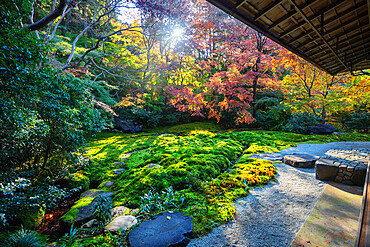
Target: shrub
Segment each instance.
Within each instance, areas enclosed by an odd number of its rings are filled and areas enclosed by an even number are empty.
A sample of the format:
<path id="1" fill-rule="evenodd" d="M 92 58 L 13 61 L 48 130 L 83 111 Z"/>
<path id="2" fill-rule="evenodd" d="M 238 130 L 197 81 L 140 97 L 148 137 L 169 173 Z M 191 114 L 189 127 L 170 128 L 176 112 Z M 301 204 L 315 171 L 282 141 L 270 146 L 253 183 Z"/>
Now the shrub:
<path id="1" fill-rule="evenodd" d="M 153 214 L 179 207 L 180 205 L 184 203 L 184 197 L 180 196 L 180 197 L 176 196 L 176 192 L 174 191 L 173 191 L 172 187 L 170 187 L 166 190 L 162 191 L 162 193 L 157 193 L 156 191 L 152 190 L 151 190 L 141 198 L 140 208 L 144 213 Z"/>
<path id="2" fill-rule="evenodd" d="M 322 122 L 322 119 L 313 114 L 307 113 L 296 113 L 298 114 L 293 114 L 289 121 L 284 128 L 284 130 L 291 132 L 303 134 L 310 134 L 310 130 L 309 128 L 310 126 L 314 126 L 319 123 Z"/>
<path id="3" fill-rule="evenodd" d="M 3 246 L 6 247 L 39 247 L 46 246 L 46 239 L 39 234 L 35 231 L 24 229 L 23 228 L 9 235 L 5 241 Z"/>
<path id="4" fill-rule="evenodd" d="M 354 113 L 350 114 L 350 119 L 345 122 L 345 126 L 349 129 L 352 130 L 356 130 L 360 132 L 367 133 L 369 133 L 370 131 L 370 112 L 357 112 L 359 113 Z"/>

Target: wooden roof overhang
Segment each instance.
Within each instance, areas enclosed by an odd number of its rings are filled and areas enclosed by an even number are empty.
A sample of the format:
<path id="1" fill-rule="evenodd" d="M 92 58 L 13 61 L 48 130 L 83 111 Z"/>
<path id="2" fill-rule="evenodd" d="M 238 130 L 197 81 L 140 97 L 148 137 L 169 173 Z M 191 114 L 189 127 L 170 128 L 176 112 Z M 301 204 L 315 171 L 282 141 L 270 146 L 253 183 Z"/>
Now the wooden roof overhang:
<path id="1" fill-rule="evenodd" d="M 206 0 L 209 2 L 253 28 L 294 53 L 325 71 L 333 75 L 344 72 L 349 72 L 366 69 L 370 69 L 370 0 Z"/>

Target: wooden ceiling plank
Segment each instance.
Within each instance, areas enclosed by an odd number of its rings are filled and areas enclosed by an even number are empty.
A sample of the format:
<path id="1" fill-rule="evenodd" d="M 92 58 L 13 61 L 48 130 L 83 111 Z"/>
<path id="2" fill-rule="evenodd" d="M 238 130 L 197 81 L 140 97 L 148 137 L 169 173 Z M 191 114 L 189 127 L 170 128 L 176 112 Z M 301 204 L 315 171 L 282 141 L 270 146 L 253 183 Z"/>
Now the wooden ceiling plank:
<path id="1" fill-rule="evenodd" d="M 361 33 L 356 33 L 356 34 L 351 36 L 344 40 L 339 41 L 341 42 L 336 41 L 335 46 L 336 44 L 336 49 L 341 50 L 345 47 L 349 46 L 346 44 L 353 41 L 351 40 L 357 40 Z M 316 52 L 314 51 L 318 48 L 317 46 L 313 47 L 313 48 L 302 51 L 302 53 L 308 54 L 312 53 Z M 339 38 L 340 37 L 337 37 L 337 41 Z M 329 39 L 328 42 L 331 42 Z M 322 46 L 321 44 L 320 47 Z"/>
<path id="2" fill-rule="evenodd" d="M 362 28 L 365 26 L 369 25 L 367 23 L 361 26 L 357 26 L 344 33 L 342 33 L 330 39 L 328 39 L 328 42 L 330 42 L 334 39 L 339 36 L 340 37 L 345 36 L 354 31 Z M 319 37 L 314 38 L 316 39 L 307 40 L 306 42 L 302 43 L 298 46 L 296 46 L 296 49 L 301 50 L 306 46 L 316 41 L 322 39 Z M 365 13 L 360 16 L 361 17 L 356 17 L 347 22 L 343 23 L 343 26 L 343 27 L 349 25 L 357 21 L 357 18 L 361 18 L 365 17 L 367 13 Z M 333 29 L 327 31 L 323 36 L 331 34 L 333 32 L 339 30 L 337 29 L 342 27 L 342 26 L 338 26 L 340 27 L 331 28 Z M 321 46 L 322 46 L 326 44 L 321 44 Z M 317 47 L 316 47 L 314 48 L 319 48 Z M 310 33 L 312 33 L 311 31 Z"/>
<path id="3" fill-rule="evenodd" d="M 339 6 L 343 3 L 345 2 L 345 0 L 341 0 L 324 9 L 318 13 L 310 17 L 309 18 L 310 21 L 316 20 L 317 19 L 327 12 L 330 11 L 335 8 Z M 306 22 L 304 21 L 302 22 L 301 22 L 280 35 L 280 38 L 283 38 L 301 27 L 302 26 L 306 24 Z M 326 23 L 323 24 L 326 25 Z"/>
<path id="4" fill-rule="evenodd" d="M 350 42 L 348 41 L 354 38 L 358 38 L 361 34 L 361 29 L 369 25 L 367 23 L 360 26 L 358 26 L 344 33 L 339 34 L 332 38 L 327 40 L 329 42 L 335 41 L 337 39 L 341 37 L 346 36 L 350 33 L 357 30 L 360 30 L 360 32 L 359 32 L 354 35 L 350 36 L 351 37 L 345 40 L 341 40 L 340 43 L 341 44 L 345 42 Z M 320 47 L 325 45 L 323 44 L 319 45 L 321 46 L 315 46 L 311 48 L 304 50 L 302 50 L 302 53 L 306 53 L 309 52 L 314 51 Z M 317 39 L 313 40 L 310 40 L 306 42 L 299 45 L 299 48 L 297 45 L 297 49 L 300 49 L 302 46 L 302 48 L 316 40 L 319 40 Z M 370 32 L 370 29 L 366 30 L 364 31 L 368 33 Z"/>
<path id="5" fill-rule="evenodd" d="M 358 58 L 359 56 L 363 56 L 361 55 L 365 53 L 361 50 L 360 50 L 358 51 L 357 51 L 349 55 L 347 58 L 348 61 L 354 60 Z M 332 67 L 339 65 L 334 61 L 333 60 L 328 62 L 321 61 L 322 63 L 326 63 L 324 64 L 329 68 L 334 68 Z M 362 55 L 366 57 L 366 53 L 365 55 Z"/>
<path id="6" fill-rule="evenodd" d="M 361 52 L 362 53 L 366 53 L 366 50 L 362 47 L 359 47 L 355 48 L 351 48 L 347 49 L 341 53 L 344 53 L 348 52 L 348 54 L 356 54 Z M 327 61 L 330 57 L 331 56 L 327 57 L 327 55 L 321 56 L 319 56 L 320 52 L 316 54 L 314 55 L 316 56 L 310 56 L 314 59 L 318 61 L 323 62 Z M 370 45 L 370 40 L 367 40 L 365 44 L 366 45 Z M 346 57 L 349 58 L 351 57 Z"/>
<path id="7" fill-rule="evenodd" d="M 335 52 L 328 42 L 325 39 L 316 28 L 303 12 L 299 7 L 294 0 L 289 0 L 290 3 L 294 5 L 297 11 L 302 17 L 317 34 L 320 38 L 326 45 L 337 58 L 343 66 L 347 69 L 348 67 L 342 60 Z"/>
<path id="8" fill-rule="evenodd" d="M 259 11 L 259 12 L 254 18 L 255 21 L 257 21 L 266 14 L 274 8 L 284 1 L 285 0 L 277 0 L 275 1 L 274 1 L 267 5 L 266 7 Z"/>
<path id="9" fill-rule="evenodd" d="M 337 16 L 335 16 L 329 19 L 324 22 L 324 26 L 328 25 L 333 22 L 338 20 L 340 18 L 350 13 L 351 12 L 363 7 L 366 3 L 365 1 L 362 2 L 344 11 Z M 312 31 L 305 33 L 302 34 L 292 40 L 290 40 L 290 43 L 293 43 L 302 38 L 314 32 L 312 29 Z M 328 32 L 323 35 L 326 35 L 330 32 Z M 301 47 L 297 47 L 298 50 Z M 312 18 L 312 19 L 316 19 L 317 17 L 316 18 Z M 354 21 L 357 20 L 356 18 Z"/>
<path id="10" fill-rule="evenodd" d="M 257 12 L 259 12 L 259 10 L 252 4 L 247 1 L 249 0 L 242 0 L 238 2 L 237 2 L 235 7 L 238 8 L 239 8 L 245 4 L 246 4 L 251 7 Z"/>
<path id="11" fill-rule="evenodd" d="M 270 30 L 274 28 L 285 21 L 292 17 L 293 15 L 297 14 L 297 11 L 294 9 L 287 14 L 275 21 L 274 24 L 273 24 L 266 28 Z M 300 6 L 301 9 L 304 9 L 308 7 L 312 4 L 318 1 L 319 0 L 310 0 Z"/>

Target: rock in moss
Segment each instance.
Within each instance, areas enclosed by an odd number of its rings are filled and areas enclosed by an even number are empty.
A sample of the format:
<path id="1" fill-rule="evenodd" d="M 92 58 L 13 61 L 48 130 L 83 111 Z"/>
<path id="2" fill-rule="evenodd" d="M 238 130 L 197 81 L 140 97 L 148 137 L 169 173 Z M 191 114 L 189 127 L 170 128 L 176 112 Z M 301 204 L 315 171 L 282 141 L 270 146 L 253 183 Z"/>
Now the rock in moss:
<path id="1" fill-rule="evenodd" d="M 156 216 L 155 215 L 155 219 L 145 221 L 129 233 L 129 242 L 132 247 L 159 246 L 186 246 L 190 241 L 189 237 L 191 237 L 193 229 L 191 217 L 184 215 L 178 212 L 163 212 Z"/>
<path id="2" fill-rule="evenodd" d="M 137 220 L 134 216 L 128 215 L 123 215 L 125 216 L 120 216 L 116 218 L 108 224 L 105 228 L 105 230 L 111 232 L 115 232 L 124 231 L 136 224 L 137 224 Z"/>
<path id="3" fill-rule="evenodd" d="M 61 218 L 64 223 L 71 224 L 80 225 L 92 219 L 94 214 L 96 210 L 96 205 L 98 201 L 98 196 L 105 197 L 111 197 L 113 193 L 99 190 L 89 190 L 81 195 L 81 197 L 69 211 Z"/>

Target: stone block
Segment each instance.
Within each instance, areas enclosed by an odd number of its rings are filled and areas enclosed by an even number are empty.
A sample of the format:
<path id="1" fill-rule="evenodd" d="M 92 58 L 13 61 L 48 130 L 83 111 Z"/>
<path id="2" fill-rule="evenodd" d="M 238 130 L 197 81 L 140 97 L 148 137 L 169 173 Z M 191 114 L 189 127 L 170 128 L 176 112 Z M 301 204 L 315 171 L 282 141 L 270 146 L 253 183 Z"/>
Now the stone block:
<path id="1" fill-rule="evenodd" d="M 348 166 L 347 169 L 347 171 L 352 172 L 354 171 L 354 167 L 352 166 Z"/>
<path id="2" fill-rule="evenodd" d="M 334 165 L 332 160 L 326 159 L 321 159 L 317 161 L 316 162 L 315 166 L 316 174 L 316 178 L 322 180 L 334 180 L 336 177 L 339 170 L 339 167 Z"/>
<path id="3" fill-rule="evenodd" d="M 367 165 L 360 165 L 356 167 L 352 177 L 351 180 L 355 185 L 363 186 L 365 182 L 367 167 Z"/>
<path id="4" fill-rule="evenodd" d="M 352 173 L 347 171 L 343 171 L 343 174 L 346 176 L 352 176 Z"/>
<path id="5" fill-rule="evenodd" d="M 335 182 L 339 182 L 338 183 L 342 182 L 343 178 L 339 176 L 338 175 L 335 179 Z"/>

